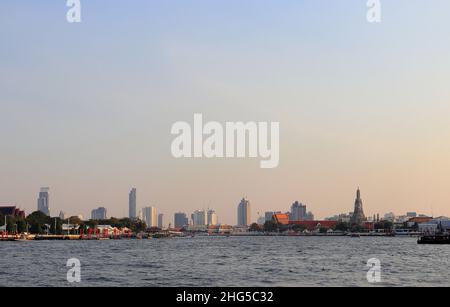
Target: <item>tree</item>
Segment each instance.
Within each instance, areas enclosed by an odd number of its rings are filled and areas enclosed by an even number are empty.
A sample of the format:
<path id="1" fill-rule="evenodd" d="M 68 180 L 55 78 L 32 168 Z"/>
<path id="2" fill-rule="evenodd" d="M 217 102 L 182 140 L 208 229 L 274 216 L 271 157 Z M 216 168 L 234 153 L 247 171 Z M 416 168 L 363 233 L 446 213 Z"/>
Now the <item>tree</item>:
<path id="1" fill-rule="evenodd" d="M 63 221 L 58 217 L 59 218 L 52 218 L 52 220 L 50 226 L 50 233 L 53 234 L 60 235 L 63 233 L 62 228 Z M 55 221 L 56 223 L 56 229 L 55 226 Z"/>
<path id="2" fill-rule="evenodd" d="M 340 222 L 338 223 L 337 223 L 334 229 L 337 231 L 340 231 L 345 232 L 349 230 L 349 228 L 350 228 L 348 223 L 344 222 Z"/>
<path id="3" fill-rule="evenodd" d="M 28 222 L 29 226 L 29 231 L 34 234 L 42 234 L 45 232 L 46 226 L 44 225 L 51 225 L 51 218 L 43 213 L 39 211 L 36 211 L 31 214 L 26 218 L 26 222 Z"/>
<path id="4" fill-rule="evenodd" d="M 251 232 L 260 232 L 262 229 L 260 225 L 256 223 L 254 223 L 250 225 L 249 230 Z"/>
<path id="5" fill-rule="evenodd" d="M 273 221 L 266 221 L 263 227 L 264 231 L 267 232 L 278 232 L 279 228 L 277 223 Z"/>
<path id="6" fill-rule="evenodd" d="M 351 231 L 356 233 L 359 232 L 363 232 L 364 230 L 364 229 L 361 225 L 355 224 L 353 224 L 350 229 L 351 229 Z"/>
<path id="7" fill-rule="evenodd" d="M 27 224 L 25 220 L 21 218 L 17 219 L 16 220 L 17 230 L 20 234 L 21 233 L 27 232 Z"/>
<path id="8" fill-rule="evenodd" d="M 320 227 L 319 232 L 323 234 L 328 232 L 328 229 L 330 228 L 324 227 Z"/>
<path id="9" fill-rule="evenodd" d="M 308 228 L 304 225 L 298 224 L 296 224 L 292 226 L 292 230 L 296 232 L 303 232 Z"/>
<path id="10" fill-rule="evenodd" d="M 73 216 L 68 219 L 68 220 L 71 225 L 80 225 L 82 224 L 82 220 L 77 216 Z"/>

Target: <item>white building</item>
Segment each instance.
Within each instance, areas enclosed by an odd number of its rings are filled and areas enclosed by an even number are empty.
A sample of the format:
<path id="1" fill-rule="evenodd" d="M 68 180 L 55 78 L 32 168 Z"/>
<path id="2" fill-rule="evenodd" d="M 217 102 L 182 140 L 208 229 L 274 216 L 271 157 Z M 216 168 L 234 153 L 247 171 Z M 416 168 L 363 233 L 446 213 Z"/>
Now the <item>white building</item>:
<path id="1" fill-rule="evenodd" d="M 257 221 L 257 224 L 262 225 L 264 225 L 266 221 L 266 220 L 265 216 L 260 216 Z"/>
<path id="2" fill-rule="evenodd" d="M 157 209 L 154 207 L 147 207 L 142 209 L 143 217 L 143 219 L 146 223 L 147 228 L 159 227 L 158 226 L 158 220 Z"/>
<path id="3" fill-rule="evenodd" d="M 64 220 L 68 218 L 68 216 L 65 212 L 61 211 L 60 210 L 59 218 L 62 220 Z"/>
<path id="4" fill-rule="evenodd" d="M 163 229 L 164 227 L 164 213 L 163 215 L 162 213 L 158 215 L 158 228 Z"/>
<path id="5" fill-rule="evenodd" d="M 438 224 L 432 223 L 422 223 L 418 225 L 419 232 L 426 234 L 432 234 L 436 233 L 438 228 Z"/>
<path id="6" fill-rule="evenodd" d="M 237 226 L 249 226 L 251 223 L 251 215 L 250 202 L 244 198 L 243 198 L 239 204 L 238 206 L 237 215 Z"/>
<path id="7" fill-rule="evenodd" d="M 211 209 L 207 211 L 207 225 L 209 225 L 214 226 L 218 224 L 218 217 L 215 211 Z"/>
<path id="8" fill-rule="evenodd" d="M 394 222 L 396 217 L 394 213 L 390 212 L 391 213 L 386 213 L 384 216 L 384 220 L 387 221 Z"/>

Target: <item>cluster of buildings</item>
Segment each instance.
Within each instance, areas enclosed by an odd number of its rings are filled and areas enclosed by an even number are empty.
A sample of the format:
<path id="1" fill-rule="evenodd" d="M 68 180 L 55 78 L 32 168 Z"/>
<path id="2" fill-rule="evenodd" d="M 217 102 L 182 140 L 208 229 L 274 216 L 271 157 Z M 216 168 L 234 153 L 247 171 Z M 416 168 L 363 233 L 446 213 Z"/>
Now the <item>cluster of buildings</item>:
<path id="1" fill-rule="evenodd" d="M 382 222 L 391 222 L 395 228 L 418 227 L 423 231 L 430 231 L 439 227 L 448 226 L 450 229 L 450 223 L 448 218 L 443 217 L 435 219 L 409 211 L 406 215 L 397 216 L 392 213 L 387 213 L 382 217 L 378 214 L 367 218 L 364 212 L 360 188 L 357 189 L 353 212 L 336 215 L 323 220 L 315 220 L 313 213 L 307 210 L 307 206 L 297 201 L 292 204 L 289 212 L 269 211 L 258 217 L 257 224 L 262 225 L 270 221 L 280 224 L 293 226 L 298 225 L 310 230 L 321 228 L 333 228 L 339 223 L 345 223 L 351 225 L 357 225 L 368 230 L 374 230 L 375 223 Z M 174 213 L 174 224 L 165 225 L 164 213 L 159 213 L 156 207 L 147 207 L 137 210 L 137 189 L 133 187 L 129 193 L 129 218 L 133 220 L 141 220 L 145 222 L 148 228 L 166 228 L 185 229 L 191 231 L 204 231 L 221 233 L 232 231 L 247 231 L 252 222 L 250 201 L 243 197 L 237 207 L 237 222 L 235 227 L 219 223 L 217 212 L 212 209 L 203 209 L 194 211 L 190 216 L 183 212 Z M 37 202 L 38 211 L 50 216 L 49 188 L 45 187 L 40 190 Z M 13 206 L 0 207 L 0 213 L 5 216 L 25 217 L 25 212 Z M 107 220 L 107 209 L 102 206 L 91 211 L 91 219 L 100 221 Z M 67 219 L 66 213 L 62 212 L 58 216 L 62 219 Z"/>

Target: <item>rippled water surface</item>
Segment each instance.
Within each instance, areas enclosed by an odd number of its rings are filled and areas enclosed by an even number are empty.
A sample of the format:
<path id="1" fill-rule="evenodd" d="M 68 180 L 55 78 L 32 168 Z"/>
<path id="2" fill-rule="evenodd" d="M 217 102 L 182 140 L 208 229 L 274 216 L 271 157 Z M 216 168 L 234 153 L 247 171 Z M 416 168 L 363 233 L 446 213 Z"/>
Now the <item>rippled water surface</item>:
<path id="1" fill-rule="evenodd" d="M 138 240 L 83 241 L 54 241 L 0 242 L 0 286 L 74 286 L 66 281 L 67 272 L 66 263 L 69 258 L 78 258 L 81 262 L 82 286 L 369 286 L 366 276 L 368 269 L 366 265 L 369 258 L 377 258 L 381 260 L 382 268 L 382 286 L 450 286 L 450 270 L 449 265 L 450 245 L 438 246 L 418 245 L 415 238 L 290 237 L 200 237 L 194 238 Z"/>

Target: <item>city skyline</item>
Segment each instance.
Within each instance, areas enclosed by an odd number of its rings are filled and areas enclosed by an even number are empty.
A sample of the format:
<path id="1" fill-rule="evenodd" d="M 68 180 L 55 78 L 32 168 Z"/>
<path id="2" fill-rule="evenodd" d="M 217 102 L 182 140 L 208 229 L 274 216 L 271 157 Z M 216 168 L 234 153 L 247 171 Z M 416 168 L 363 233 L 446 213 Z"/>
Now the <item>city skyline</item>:
<path id="1" fill-rule="evenodd" d="M 93 208 L 103 205 L 111 216 L 128 216 L 130 187 L 137 187 L 139 209 L 152 204 L 168 217 L 181 210 L 189 214 L 200 208 L 214 207 L 222 223 L 236 224 L 236 202 L 244 195 L 250 199 L 252 220 L 257 220 L 257 212 L 286 211 L 295 199 L 307 205 L 317 219 L 352 211 L 355 186 L 364 190 L 364 209 L 367 216 L 379 213 L 415 211 L 434 216 L 450 216 L 450 194 L 447 186 L 450 179 L 450 129 L 448 123 L 450 93 L 448 82 L 450 44 L 448 37 L 450 2 L 436 1 L 431 5 L 419 0 L 383 1 L 383 22 L 374 26 L 366 21 L 366 1 L 353 0 L 339 1 L 256 1 L 240 2 L 220 1 L 188 3 L 178 0 L 168 5 L 162 1 L 137 0 L 132 4 L 118 3 L 107 7 L 99 0 L 83 2 L 83 23 L 70 25 L 65 18 L 67 7 L 63 3 L 19 1 L 4 1 L 0 15 L 0 38 L 3 43 L 0 60 L 0 136 L 3 145 L 0 162 L 0 204 L 17 206 L 29 212 L 35 211 L 38 188 L 51 186 L 50 207 L 52 216 L 61 212 L 88 217 Z M 169 150 L 173 139 L 170 130 L 174 122 L 191 120 L 195 113 L 201 113 L 206 121 L 280 122 L 280 148 L 279 167 L 268 170 L 259 168 L 259 159 L 174 159 Z"/>
<path id="2" fill-rule="evenodd" d="M 338 216 L 356 212 L 357 216 L 353 222 L 357 224 L 366 219 L 366 215 L 364 215 L 361 196 L 361 190 L 358 186 L 356 193 L 356 199 L 352 208 L 338 212 L 333 212 L 326 216 L 316 218 L 312 211 L 307 211 L 307 206 L 298 201 L 294 201 L 290 206 L 286 206 L 263 211 L 250 205 L 250 201 L 244 197 L 237 206 L 237 214 L 234 219 L 234 222 L 224 222 L 224 224 L 242 226 L 257 222 L 261 219 L 268 220 L 267 216 L 284 212 L 289 213 L 290 219 L 294 221 L 298 220 L 324 220 Z M 187 219 L 187 225 L 194 224 L 212 225 L 219 224 L 218 219 L 218 215 L 215 209 L 194 209 L 191 215 L 189 210 L 185 210 L 179 208 L 169 214 L 160 208 L 152 206 L 137 206 L 137 188 L 132 188 L 128 195 L 128 206 L 129 214 L 124 216 L 110 214 L 109 217 L 121 218 L 130 217 L 130 209 L 135 206 L 134 210 L 140 209 L 140 216 L 136 215 L 136 217 L 150 223 L 151 227 L 155 227 L 160 225 L 166 214 L 172 218 L 168 221 L 172 225 L 176 225 L 176 214 L 183 214 Z M 87 215 L 82 212 L 69 211 L 69 214 L 65 211 L 57 209 L 55 212 L 59 210 L 59 216 L 64 213 L 67 216 L 77 216 L 90 217 L 94 220 L 103 219 L 107 218 L 108 209 L 104 207 L 91 208 Z M 52 214 L 48 214 L 49 210 L 50 187 L 40 188 L 38 203 L 38 208 L 35 210 L 25 211 L 27 215 L 35 211 L 40 211 L 49 216 L 57 216 L 56 213 Z M 399 216 L 414 212 L 419 212 L 424 215 L 434 217 L 443 216 L 445 215 L 426 214 L 426 212 L 411 209 L 403 212 L 395 212 L 395 210 L 390 210 L 383 212 L 375 210 L 373 214 L 368 214 L 369 220 L 373 216 L 382 214 L 383 218 L 390 215 Z M 196 224 L 197 218 L 193 216 L 202 213 L 202 222 Z M 0 202 L 0 206 L 8 204 Z M 256 215 L 252 215 L 253 211 L 257 212 Z M 244 219 L 250 221 L 244 223 Z M 24 208 L 18 206 L 19 210 Z M 40 210 L 41 206 L 45 211 Z M 192 218 L 187 218 L 188 214 Z M 249 211 L 249 217 L 246 216 Z M 211 224 L 212 219 L 215 222 Z M 245 208 L 241 207 L 245 205 Z"/>

